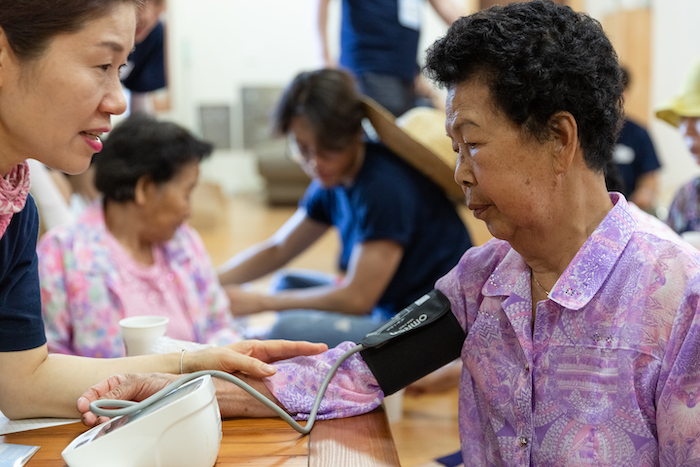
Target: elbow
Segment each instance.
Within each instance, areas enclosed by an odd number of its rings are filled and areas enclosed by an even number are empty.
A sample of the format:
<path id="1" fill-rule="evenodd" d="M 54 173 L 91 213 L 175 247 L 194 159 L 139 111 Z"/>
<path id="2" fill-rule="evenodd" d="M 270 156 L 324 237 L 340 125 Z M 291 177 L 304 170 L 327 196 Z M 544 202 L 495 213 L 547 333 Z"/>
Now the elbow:
<path id="1" fill-rule="evenodd" d="M 3 391 L 0 395 L 0 412 L 6 417 L 11 420 L 23 419 L 24 418 L 29 418 L 32 414 L 28 413 L 21 403 L 17 398 Z"/>

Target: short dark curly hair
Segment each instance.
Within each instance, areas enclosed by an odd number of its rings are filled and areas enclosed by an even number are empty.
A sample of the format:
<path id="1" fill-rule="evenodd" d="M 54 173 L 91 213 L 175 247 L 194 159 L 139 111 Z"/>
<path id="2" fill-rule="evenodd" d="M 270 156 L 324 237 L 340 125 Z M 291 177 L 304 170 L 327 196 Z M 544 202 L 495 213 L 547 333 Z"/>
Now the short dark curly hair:
<path id="1" fill-rule="evenodd" d="M 623 115 L 621 74 L 616 53 L 598 21 L 584 14 L 546 0 L 537 0 L 529 2 L 510 4 L 506 6 L 495 6 L 456 20 L 444 36 L 428 49 L 425 73 L 440 85 L 449 88 L 474 78 L 481 79 L 488 85 L 495 104 L 510 119 L 540 141 L 545 141 L 550 135 L 549 119 L 558 111 L 568 111 L 577 121 L 579 136 L 587 166 L 597 172 L 602 171 L 612 156 Z"/>
<path id="2" fill-rule="evenodd" d="M 192 162 L 200 162 L 211 154 L 213 148 L 212 144 L 194 137 L 188 130 L 172 122 L 162 121 L 145 114 L 133 114 L 116 126 L 110 133 L 104 144 L 103 150 L 95 156 L 95 185 L 98 191 L 102 193 L 104 201 L 121 202 L 133 201 L 135 197 L 135 190 L 138 180 L 145 176 L 157 184 L 164 184 L 172 180 L 182 168 Z"/>

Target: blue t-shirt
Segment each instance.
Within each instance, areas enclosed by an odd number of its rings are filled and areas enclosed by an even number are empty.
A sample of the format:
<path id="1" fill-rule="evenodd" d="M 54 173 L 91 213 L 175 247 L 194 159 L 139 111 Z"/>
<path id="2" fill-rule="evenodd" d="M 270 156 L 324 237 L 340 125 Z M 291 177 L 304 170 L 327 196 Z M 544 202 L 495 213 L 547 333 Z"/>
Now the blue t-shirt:
<path id="1" fill-rule="evenodd" d="M 14 215 L 6 231 L 0 240 L 0 351 L 20 351 L 36 348 L 46 343 L 41 307 L 37 254 L 36 249 L 39 223 L 37 209 L 33 199 L 29 195 L 24 210 Z"/>
<path id="2" fill-rule="evenodd" d="M 377 313 L 384 318 L 388 318 L 433 288 L 435 281 L 449 271 L 472 244 L 467 230 L 453 205 L 436 185 L 404 162 L 382 145 L 367 142 L 365 159 L 353 185 L 349 187 L 341 186 L 325 189 L 314 179 L 300 203 L 311 219 L 336 226 L 340 234 L 341 244 L 339 266 L 344 272 L 347 268 L 353 248 L 356 244 L 372 240 L 393 240 L 402 246 L 405 252 L 394 276 L 379 301 Z"/>
<path id="3" fill-rule="evenodd" d="M 157 25 L 141 43 L 137 44 L 127 60 L 127 68 L 123 73 L 121 79 L 124 86 L 131 91 L 136 92 L 151 92 L 166 87 L 166 82 L 164 50 L 164 27 L 161 21 Z"/>
<path id="4" fill-rule="evenodd" d="M 633 193 L 636 188 L 637 179 L 642 175 L 648 172 L 654 171 L 660 168 L 660 164 L 650 137 L 647 131 L 639 125 L 629 120 L 625 120 L 618 139 L 613 158 L 618 168 L 625 185 L 623 193 L 627 199 Z"/>
<path id="5" fill-rule="evenodd" d="M 339 64 L 357 75 L 370 72 L 390 74 L 412 83 L 418 73 L 417 54 L 420 31 L 411 27 L 406 27 L 399 22 L 398 0 L 343 0 L 341 20 L 341 50 Z"/>

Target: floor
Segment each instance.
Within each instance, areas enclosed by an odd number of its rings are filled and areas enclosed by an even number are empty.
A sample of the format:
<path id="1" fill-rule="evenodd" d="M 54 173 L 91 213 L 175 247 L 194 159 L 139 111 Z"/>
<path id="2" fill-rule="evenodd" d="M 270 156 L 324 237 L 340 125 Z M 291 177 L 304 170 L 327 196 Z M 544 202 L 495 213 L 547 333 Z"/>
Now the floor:
<path id="1" fill-rule="evenodd" d="M 234 254 L 274 233 L 294 212 L 294 206 L 270 207 L 258 196 L 238 196 L 234 198 L 227 198 L 213 191 L 206 193 L 206 186 L 195 198 L 194 214 L 191 223 L 200 233 L 215 265 L 219 265 Z M 459 449 L 457 418 L 457 390 L 453 389 L 442 393 L 403 398 L 402 417 L 391 425 L 402 467 L 421 466 L 438 457 L 449 454 Z M 331 231 L 290 265 L 335 273 L 335 261 L 337 245 L 335 234 Z M 490 237 L 478 224 L 472 225 L 474 218 L 465 210 L 464 216 L 475 243 L 480 245 Z M 252 285 L 263 289 L 268 279 L 264 277 Z"/>

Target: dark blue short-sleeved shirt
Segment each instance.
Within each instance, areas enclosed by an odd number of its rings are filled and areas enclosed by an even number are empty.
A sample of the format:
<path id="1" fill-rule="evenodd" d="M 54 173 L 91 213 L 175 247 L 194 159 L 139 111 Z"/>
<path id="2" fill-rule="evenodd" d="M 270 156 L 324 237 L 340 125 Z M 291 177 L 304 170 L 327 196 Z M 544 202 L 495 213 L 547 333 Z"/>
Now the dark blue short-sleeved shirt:
<path id="1" fill-rule="evenodd" d="M 644 174 L 657 170 L 661 167 L 651 139 L 647 131 L 641 126 L 630 120 L 625 120 L 618 139 L 613 159 L 617 166 L 625 184 L 625 190 L 623 194 L 628 198 L 636 190 L 637 179 Z"/>
<path id="2" fill-rule="evenodd" d="M 417 56 L 420 30 L 402 25 L 399 20 L 399 11 L 398 0 L 343 0 L 341 19 L 341 42 L 340 65 L 358 75 L 369 72 L 389 74 L 412 83 L 419 71 Z"/>
<path id="3" fill-rule="evenodd" d="M 436 280 L 449 271 L 472 244 L 465 226 L 454 206 L 436 185 L 396 156 L 381 144 L 367 143 L 365 159 L 353 185 L 349 187 L 341 186 L 325 189 L 316 181 L 312 182 L 300 203 L 311 219 L 336 226 L 341 238 L 340 269 L 346 271 L 354 245 L 373 240 L 392 240 L 403 246 L 404 254 L 396 273 L 377 304 L 388 318 L 431 289 Z"/>
<path id="4" fill-rule="evenodd" d="M 18 351 L 32 349 L 43 345 L 46 341 L 42 317 L 36 248 L 39 223 L 37 209 L 33 199 L 29 195 L 24 210 L 14 215 L 6 231 L 0 240 L 0 351 Z"/>
<path id="5" fill-rule="evenodd" d="M 136 92 L 151 92 L 166 87 L 165 59 L 164 44 L 164 26 L 161 21 L 142 42 L 136 45 L 133 51 L 129 56 L 127 62 L 128 66 L 125 72 L 123 72 L 121 80 L 124 86 L 131 91 Z"/>

